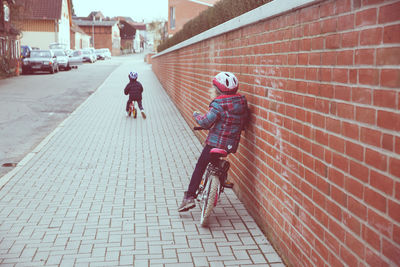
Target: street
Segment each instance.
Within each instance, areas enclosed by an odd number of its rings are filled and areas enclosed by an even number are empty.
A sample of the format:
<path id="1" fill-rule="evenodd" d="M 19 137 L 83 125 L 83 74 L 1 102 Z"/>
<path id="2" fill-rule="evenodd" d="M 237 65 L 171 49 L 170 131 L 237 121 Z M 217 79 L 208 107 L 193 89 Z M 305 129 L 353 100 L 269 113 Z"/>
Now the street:
<path id="1" fill-rule="evenodd" d="M 121 59 L 114 58 L 111 60 L 101 61 L 91 64 L 87 63 L 69 71 L 61 71 L 55 74 L 50 74 L 43 72 L 0 80 L 0 178 L 12 169 L 16 162 L 17 163 L 28 153 L 61 122 L 83 102 L 91 94 L 99 87 L 110 74 L 114 70 L 121 64 Z"/>

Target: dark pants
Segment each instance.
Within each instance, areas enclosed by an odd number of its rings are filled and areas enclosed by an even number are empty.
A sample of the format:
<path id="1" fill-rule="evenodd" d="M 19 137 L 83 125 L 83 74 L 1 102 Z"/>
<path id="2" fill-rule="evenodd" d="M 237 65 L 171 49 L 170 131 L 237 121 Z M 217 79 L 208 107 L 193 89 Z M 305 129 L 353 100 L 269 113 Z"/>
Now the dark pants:
<path id="1" fill-rule="evenodd" d="M 140 110 L 143 110 L 142 101 L 142 99 L 133 99 L 129 98 L 128 102 L 127 100 L 126 109 L 127 113 L 129 110 L 129 106 L 132 101 L 136 101 L 138 104 Z"/>
<path id="2" fill-rule="evenodd" d="M 197 190 L 201 181 L 203 175 L 207 167 L 208 163 L 218 160 L 218 156 L 210 154 L 210 150 L 214 147 L 207 145 L 203 148 L 203 150 L 198 160 L 193 173 L 192 176 L 190 183 L 188 187 L 187 196 L 195 196 Z"/>

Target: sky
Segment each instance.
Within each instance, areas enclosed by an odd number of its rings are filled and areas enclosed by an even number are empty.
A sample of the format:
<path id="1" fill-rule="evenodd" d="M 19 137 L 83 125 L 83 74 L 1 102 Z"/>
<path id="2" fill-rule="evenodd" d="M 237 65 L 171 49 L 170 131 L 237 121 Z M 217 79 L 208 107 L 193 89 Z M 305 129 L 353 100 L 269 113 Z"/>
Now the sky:
<path id="1" fill-rule="evenodd" d="M 168 0 L 72 0 L 76 16 L 87 16 L 93 11 L 101 11 L 105 17 L 126 16 L 130 17 L 134 20 L 140 22 L 143 20 L 146 22 L 150 22 L 154 20 L 158 20 L 162 19 L 167 20 L 168 18 Z"/>

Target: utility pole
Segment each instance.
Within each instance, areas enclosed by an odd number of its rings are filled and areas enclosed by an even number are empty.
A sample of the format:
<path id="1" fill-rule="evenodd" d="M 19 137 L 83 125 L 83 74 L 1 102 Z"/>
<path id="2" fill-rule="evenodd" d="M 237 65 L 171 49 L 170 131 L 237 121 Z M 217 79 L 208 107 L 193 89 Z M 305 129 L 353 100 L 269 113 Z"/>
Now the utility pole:
<path id="1" fill-rule="evenodd" d="M 94 35 L 94 26 L 95 16 L 93 16 L 92 25 L 92 47 L 95 48 Z"/>

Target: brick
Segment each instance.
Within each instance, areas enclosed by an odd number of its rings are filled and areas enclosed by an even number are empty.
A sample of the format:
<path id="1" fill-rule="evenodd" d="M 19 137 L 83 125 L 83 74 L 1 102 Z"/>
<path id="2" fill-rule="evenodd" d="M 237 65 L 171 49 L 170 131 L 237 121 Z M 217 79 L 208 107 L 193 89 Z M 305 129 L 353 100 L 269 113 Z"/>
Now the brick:
<path id="1" fill-rule="evenodd" d="M 370 185 L 374 188 L 380 191 L 389 196 L 392 196 L 394 193 L 394 183 L 393 179 L 392 179 L 373 170 L 371 170 L 370 175 Z"/>
<path id="2" fill-rule="evenodd" d="M 397 202 L 390 200 L 388 200 L 389 203 L 388 208 L 388 212 L 389 216 L 397 222 L 400 222 L 400 204 Z"/>
<path id="3" fill-rule="evenodd" d="M 380 170 L 385 171 L 388 169 L 387 162 L 387 156 L 376 151 L 366 148 L 365 155 L 365 162 L 370 165 Z"/>
<path id="4" fill-rule="evenodd" d="M 400 183 L 396 183 L 395 186 L 395 198 L 399 200 L 400 200 Z"/>
<path id="5" fill-rule="evenodd" d="M 332 81 L 332 69 L 330 68 L 322 68 L 319 70 L 320 76 L 320 80 L 324 82 L 328 82 Z"/>
<path id="6" fill-rule="evenodd" d="M 377 45 L 382 44 L 383 38 L 383 29 L 381 28 L 371 28 L 373 29 L 368 29 L 361 31 L 360 36 L 360 45 Z"/>
<path id="7" fill-rule="evenodd" d="M 347 249 L 345 247 L 341 246 L 340 251 L 340 255 L 342 260 L 349 266 L 358 266 L 358 261 L 356 257 Z"/>
<path id="8" fill-rule="evenodd" d="M 364 187 L 358 180 L 348 177 L 347 177 L 345 181 L 345 187 L 346 191 L 355 196 L 361 199 L 365 198 L 364 197 Z M 349 204 L 350 206 L 350 203 Z"/>
<path id="9" fill-rule="evenodd" d="M 365 254 L 365 247 L 364 243 L 358 240 L 354 235 L 347 232 L 346 235 L 346 240 L 345 244 L 350 248 L 352 252 L 356 254 L 358 257 L 363 258 Z"/>
<path id="10" fill-rule="evenodd" d="M 355 17 L 354 14 L 349 14 L 347 15 L 341 16 L 338 18 L 338 22 L 337 27 L 338 25 L 338 31 L 340 31 L 352 29 L 354 28 L 355 21 Z M 340 6 L 338 3 L 337 6 Z"/>
<path id="11" fill-rule="evenodd" d="M 390 158 L 389 163 L 389 170 L 390 174 L 391 174 L 397 177 L 400 177 L 400 159 L 396 158 Z"/>
<path id="12" fill-rule="evenodd" d="M 375 49 L 357 49 L 355 53 L 355 64 L 360 65 L 373 65 L 375 62 Z"/>
<path id="13" fill-rule="evenodd" d="M 385 197 L 381 194 L 376 191 L 366 187 L 364 193 L 364 199 L 367 205 L 368 204 L 370 206 L 375 208 L 385 213 L 387 208 L 387 201 Z"/>
<path id="14" fill-rule="evenodd" d="M 381 247 L 381 239 L 378 233 L 377 233 L 372 229 L 369 227 L 365 225 L 363 225 L 362 232 L 362 237 L 368 244 L 372 246 L 375 250 L 380 251 Z"/>
<path id="15" fill-rule="evenodd" d="M 334 34 L 327 36 L 325 40 L 325 48 L 328 49 L 336 49 L 340 48 L 340 44 L 341 40 L 340 39 L 340 35 L 338 34 Z"/>
<path id="16" fill-rule="evenodd" d="M 351 88 L 347 86 L 336 85 L 334 88 L 334 98 L 337 99 L 348 101 L 350 101 L 351 97 Z"/>
<path id="17" fill-rule="evenodd" d="M 361 164 L 354 161 L 350 161 L 350 174 L 354 177 L 363 182 L 368 183 L 369 175 L 369 168 L 368 168 Z"/>
<path id="18" fill-rule="evenodd" d="M 388 44 L 395 44 L 400 43 L 400 24 L 396 24 L 398 25 L 392 25 L 384 27 L 383 32 L 383 43 Z"/>
<path id="19" fill-rule="evenodd" d="M 361 218 L 359 219 L 365 220 L 367 217 L 367 207 L 359 201 L 354 198 L 350 196 L 348 198 L 348 208 L 351 213 L 359 217 Z M 350 191 L 348 190 L 354 190 L 352 191 L 356 194 L 352 194 L 355 196 L 360 195 L 364 196 L 364 188 L 357 180 L 351 179 L 352 180 L 346 181 L 346 188 L 349 193 Z M 351 187 L 355 185 L 355 188 Z"/>
<path id="20" fill-rule="evenodd" d="M 388 48 L 379 48 L 377 51 L 377 57 L 376 62 L 377 60 L 377 65 L 400 65 L 400 47 L 390 47 Z"/>
<path id="21" fill-rule="evenodd" d="M 386 111 L 380 110 L 378 110 L 377 118 L 377 122 L 378 126 L 382 127 L 386 129 L 397 131 L 400 131 L 400 114 Z"/>
<path id="22" fill-rule="evenodd" d="M 392 228 L 392 223 L 387 216 L 388 215 L 383 216 L 379 213 L 378 213 L 371 209 L 368 209 L 368 225 L 372 227 L 377 230 L 379 234 L 389 237 L 391 236 Z M 385 204 L 387 204 L 386 201 Z"/>
<path id="23" fill-rule="evenodd" d="M 332 18 L 330 19 L 329 19 L 322 21 L 321 28 L 321 33 L 323 33 L 336 32 L 337 28 L 337 18 Z"/>
<path id="24" fill-rule="evenodd" d="M 341 103 L 337 103 L 337 116 L 342 117 L 340 118 L 354 119 L 355 112 L 355 108 L 353 105 L 349 104 Z"/>
<path id="25" fill-rule="evenodd" d="M 398 244 L 400 244 L 400 226 L 394 225 L 393 230 L 393 241 L 397 243 Z"/>
<path id="26" fill-rule="evenodd" d="M 391 260 L 395 265 L 399 265 L 400 263 L 400 248 L 399 244 L 394 244 L 390 241 L 389 241 L 385 238 L 383 238 L 382 247 L 383 254 Z"/>
<path id="27" fill-rule="evenodd" d="M 344 48 L 349 48 L 358 46 L 359 38 L 360 33 L 357 30 L 356 32 L 352 32 L 344 33 L 342 34 L 341 43 L 341 47 Z"/>
<path id="28" fill-rule="evenodd" d="M 400 88 L 400 70 L 398 69 L 382 69 L 381 72 L 381 78 L 380 82 L 381 86 L 385 87 L 396 88 Z"/>
<path id="29" fill-rule="evenodd" d="M 335 3 L 333 2 L 329 2 L 320 6 L 320 18 L 322 18 L 334 15 L 335 13 Z"/>
<path id="30" fill-rule="evenodd" d="M 333 71 L 333 80 L 334 82 L 343 83 L 347 83 L 348 81 L 348 69 L 334 68 Z"/>
<path id="31" fill-rule="evenodd" d="M 378 85 L 379 83 L 379 70 L 375 69 L 359 69 L 359 82 L 360 84 L 371 85 Z"/>
<path id="32" fill-rule="evenodd" d="M 366 253 L 365 260 L 369 267 L 370 266 L 389 266 L 388 264 L 379 253 L 379 255 L 375 253 L 376 252 L 367 247 L 366 249 Z"/>
<path id="33" fill-rule="evenodd" d="M 376 123 L 376 116 L 377 112 L 376 109 L 361 107 L 356 106 L 356 119 L 357 121 L 369 124 L 375 125 Z"/>
<path id="34" fill-rule="evenodd" d="M 356 26 L 360 27 L 361 26 L 373 25 L 376 24 L 377 20 L 377 10 L 376 8 L 372 8 L 370 9 L 364 10 L 356 13 Z"/>
<path id="35" fill-rule="evenodd" d="M 345 211 L 343 211 L 343 224 L 346 226 L 354 233 L 358 236 L 361 236 L 361 223 L 358 219 L 357 217 L 353 216 L 349 213 Z"/>
<path id="36" fill-rule="evenodd" d="M 322 53 L 321 54 L 321 64 L 324 65 L 336 65 L 337 53 L 338 52 L 324 52 Z"/>
<path id="37" fill-rule="evenodd" d="M 346 148 L 346 155 L 350 156 L 351 157 L 360 161 L 364 161 L 364 147 L 355 143 L 348 141 L 347 140 L 345 144 Z"/>
<path id="38" fill-rule="evenodd" d="M 345 51 L 341 51 L 337 52 L 337 59 L 336 61 L 337 65 L 353 65 L 354 63 L 354 52 L 351 50 L 347 50 Z"/>
<path id="39" fill-rule="evenodd" d="M 360 141 L 367 144 L 377 147 L 381 147 L 381 143 L 382 135 L 381 131 L 378 131 L 373 129 L 362 127 L 361 126 L 360 137 Z"/>
<path id="40" fill-rule="evenodd" d="M 317 37 L 312 39 L 311 40 L 311 50 L 320 50 L 324 48 L 324 38 L 322 37 Z"/>
<path id="41" fill-rule="evenodd" d="M 394 136 L 392 135 L 387 134 L 383 134 L 382 137 L 382 148 L 390 151 L 394 151 Z"/>
<path id="42" fill-rule="evenodd" d="M 342 122 L 342 134 L 347 137 L 357 140 L 359 140 L 360 134 L 360 130 L 358 125 L 351 123 L 346 122 Z"/>
<path id="43" fill-rule="evenodd" d="M 395 139 L 395 149 L 394 149 L 397 154 L 400 154 L 400 137 L 396 136 Z"/>
<path id="44" fill-rule="evenodd" d="M 386 23 L 390 22 L 399 21 L 400 7 L 400 2 L 395 2 L 397 3 L 390 4 L 379 8 L 379 23 Z"/>
<path id="45" fill-rule="evenodd" d="M 374 90 L 373 97 L 374 100 L 373 103 L 375 106 L 391 108 L 396 109 L 397 104 L 396 103 L 396 93 L 398 92 L 391 90 Z"/>
<path id="46" fill-rule="evenodd" d="M 348 172 L 349 168 L 349 160 L 341 155 L 336 153 L 333 153 L 332 156 L 332 161 L 334 166 L 345 172 Z"/>

